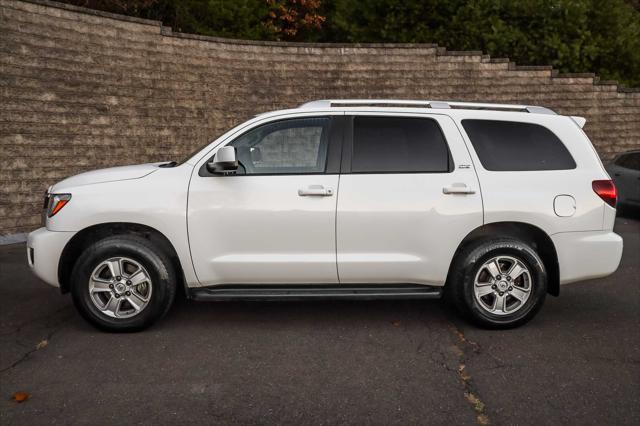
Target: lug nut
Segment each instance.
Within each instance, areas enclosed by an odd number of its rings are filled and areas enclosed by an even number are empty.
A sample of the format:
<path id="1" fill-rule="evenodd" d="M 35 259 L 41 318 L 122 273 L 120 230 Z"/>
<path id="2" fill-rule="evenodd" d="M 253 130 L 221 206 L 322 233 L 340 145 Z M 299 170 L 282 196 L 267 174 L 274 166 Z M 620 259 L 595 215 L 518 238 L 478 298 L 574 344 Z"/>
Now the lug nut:
<path id="1" fill-rule="evenodd" d="M 503 296 L 504 292 L 499 292 L 499 295 L 502 296 Z"/>
<path id="2" fill-rule="evenodd" d="M 131 294 L 130 290 L 129 292 L 128 290 L 125 294 L 127 295 L 125 296 L 130 296 Z"/>
<path id="3" fill-rule="evenodd" d="M 126 283 L 127 285 L 131 285 L 132 284 L 131 280 L 127 280 Z"/>
<path id="4" fill-rule="evenodd" d="M 120 294 L 116 293 L 115 292 L 115 297 L 118 298 L 120 297 Z"/>
<path id="5" fill-rule="evenodd" d="M 496 279 L 499 280 L 501 279 L 501 275 L 497 275 Z"/>
<path id="6" fill-rule="evenodd" d="M 507 289 L 510 291 L 514 290 L 513 289 L 513 287 L 511 286 Z"/>
<path id="7" fill-rule="evenodd" d="M 495 284 L 490 287 L 495 290 L 496 289 L 496 285 Z"/>
<path id="8" fill-rule="evenodd" d="M 109 288 L 112 289 L 114 288 L 114 285 L 113 284 L 109 284 Z"/>
<path id="9" fill-rule="evenodd" d="M 119 281 L 123 278 L 120 276 L 116 276 L 116 280 Z"/>

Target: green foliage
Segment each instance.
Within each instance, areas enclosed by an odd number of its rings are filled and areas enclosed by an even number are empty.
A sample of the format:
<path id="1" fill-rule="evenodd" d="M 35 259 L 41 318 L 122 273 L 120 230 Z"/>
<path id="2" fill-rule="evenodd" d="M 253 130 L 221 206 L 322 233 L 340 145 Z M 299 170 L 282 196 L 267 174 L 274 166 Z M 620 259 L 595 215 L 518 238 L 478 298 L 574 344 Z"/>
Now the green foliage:
<path id="1" fill-rule="evenodd" d="M 595 72 L 603 79 L 613 79 L 630 86 L 640 86 L 640 13 L 639 0 L 324 0 L 319 6 L 309 0 L 160 0 L 66 0 L 71 3 L 158 20 L 178 31 L 216 36 L 247 39 L 340 42 L 388 42 L 437 43 L 451 50 L 481 50 L 495 57 L 507 57 L 521 65 L 551 65 L 563 72 Z M 287 21 L 289 13 L 274 14 L 273 4 L 284 4 L 287 11 L 308 7 L 305 3 L 313 4 L 311 15 L 304 11 L 294 15 L 294 21 Z M 289 28 L 302 29 L 290 33 Z M 309 25 L 311 16 L 315 23 Z"/>
<path id="2" fill-rule="evenodd" d="M 270 39 L 270 34 L 262 24 L 268 12 L 268 6 L 264 0 L 160 0 L 149 10 L 145 17 L 160 20 L 166 25 L 171 26 L 175 31 L 205 35 L 243 39 Z"/>
<path id="3" fill-rule="evenodd" d="M 62 2 L 105 11 L 162 21 L 164 25 L 172 27 L 174 31 L 204 35 L 244 39 L 273 39 L 273 35 L 266 29 L 264 23 L 268 15 L 269 6 L 266 0 L 57 0 Z"/>
<path id="4" fill-rule="evenodd" d="M 630 3 L 620 0 L 518 0 L 371 0 L 364 2 L 349 0 L 336 0 L 332 15 L 327 18 L 326 41 L 341 40 L 356 42 L 412 42 L 437 43 L 453 50 L 481 50 L 495 57 L 507 57 L 522 65 L 551 65 L 563 72 L 596 72 L 602 79 L 614 79 L 632 86 L 640 86 L 640 12 Z"/>

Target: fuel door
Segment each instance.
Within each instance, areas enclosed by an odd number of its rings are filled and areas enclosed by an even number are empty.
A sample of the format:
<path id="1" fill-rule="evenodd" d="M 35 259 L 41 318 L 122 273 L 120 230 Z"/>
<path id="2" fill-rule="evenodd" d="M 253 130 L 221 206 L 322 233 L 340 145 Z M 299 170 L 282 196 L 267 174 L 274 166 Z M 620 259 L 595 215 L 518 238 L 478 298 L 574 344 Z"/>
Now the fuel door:
<path id="1" fill-rule="evenodd" d="M 574 215 L 576 210 L 576 202 L 574 198 L 570 195 L 557 195 L 554 200 L 554 210 L 556 215 L 560 217 L 570 217 Z"/>

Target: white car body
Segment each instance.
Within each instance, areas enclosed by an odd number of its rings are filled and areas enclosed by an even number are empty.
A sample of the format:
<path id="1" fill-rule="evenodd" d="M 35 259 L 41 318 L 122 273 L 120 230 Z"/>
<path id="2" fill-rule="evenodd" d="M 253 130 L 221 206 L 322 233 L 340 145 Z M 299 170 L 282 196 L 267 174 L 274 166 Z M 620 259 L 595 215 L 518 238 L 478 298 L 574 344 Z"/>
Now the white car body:
<path id="1" fill-rule="evenodd" d="M 171 243 L 179 260 L 187 288 L 229 285 L 403 283 L 444 286 L 457 249 L 468 235 L 487 224 L 506 222 L 527 224 L 544 232 L 552 240 L 557 256 L 560 284 L 606 276 L 617 269 L 622 253 L 622 239 L 613 232 L 615 209 L 603 201 L 592 189 L 592 181 L 610 179 L 580 124 L 579 118 L 550 114 L 544 110 L 516 111 L 498 104 L 491 110 L 461 104 L 456 108 L 441 108 L 441 103 L 411 105 L 409 101 L 398 101 L 402 106 L 384 106 L 395 101 L 362 101 L 366 106 L 317 102 L 294 109 L 262 114 L 230 130 L 183 163 L 174 167 L 160 167 L 161 163 L 130 166 L 87 172 L 61 181 L 48 189 L 50 194 L 72 194 L 72 200 L 56 215 L 46 219 L 46 225 L 28 236 L 29 263 L 36 275 L 51 285 L 60 286 L 61 258 L 66 245 L 79 233 L 88 228 L 111 223 L 140 224 L 159 232 Z M 296 117 L 341 117 L 353 115 L 427 117 L 437 121 L 445 135 L 455 167 L 450 173 L 416 173 L 202 176 L 198 173 L 217 151 L 248 130 L 269 122 Z M 563 142 L 578 166 L 573 170 L 497 172 L 484 169 L 461 123 L 462 119 L 482 119 L 534 123 L 550 129 Z M 300 196 L 299 192 L 319 185 L 332 191 L 329 197 Z M 447 189 L 463 188 L 465 193 L 447 194 Z"/>

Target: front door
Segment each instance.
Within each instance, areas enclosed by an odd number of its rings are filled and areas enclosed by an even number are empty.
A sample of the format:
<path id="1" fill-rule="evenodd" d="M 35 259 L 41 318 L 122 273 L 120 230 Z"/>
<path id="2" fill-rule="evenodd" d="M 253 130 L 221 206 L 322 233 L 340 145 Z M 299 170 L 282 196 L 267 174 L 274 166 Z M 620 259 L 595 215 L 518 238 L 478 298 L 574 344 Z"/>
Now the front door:
<path id="1" fill-rule="evenodd" d="M 189 191 L 188 216 L 188 229 L 194 267 L 201 285 L 240 284 L 300 284 L 337 283 L 335 235 L 335 217 L 342 132 L 339 128 L 339 117 L 323 116 L 279 120 L 256 126 L 227 144 L 235 147 L 240 166 L 235 175 L 212 175 L 201 171 L 193 176 Z"/>
<path id="2" fill-rule="evenodd" d="M 481 196 L 477 178 L 463 140 L 454 122 L 448 116 L 433 114 L 417 114 L 411 117 L 388 114 L 376 116 L 358 115 L 349 117 L 353 134 L 346 142 L 344 164 L 346 168 L 341 176 L 337 213 L 337 253 L 340 283 L 407 283 L 443 285 L 455 250 L 466 235 L 483 223 Z"/>

